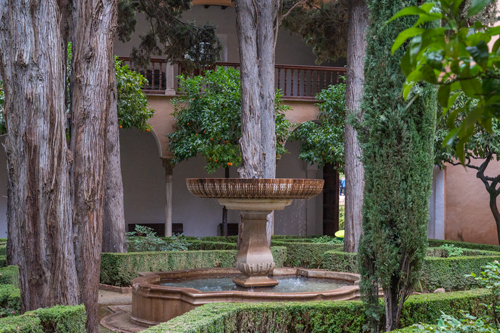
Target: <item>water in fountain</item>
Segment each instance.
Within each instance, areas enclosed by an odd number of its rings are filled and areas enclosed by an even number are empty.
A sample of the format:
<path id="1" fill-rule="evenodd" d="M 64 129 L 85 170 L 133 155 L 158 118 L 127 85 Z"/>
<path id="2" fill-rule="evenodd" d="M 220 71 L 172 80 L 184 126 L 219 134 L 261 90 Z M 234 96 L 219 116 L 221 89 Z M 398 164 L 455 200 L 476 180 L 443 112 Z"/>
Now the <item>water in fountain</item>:
<path id="1" fill-rule="evenodd" d="M 344 286 L 351 285 L 345 281 L 331 279 L 315 278 L 311 278 L 299 276 L 272 276 L 280 284 L 274 287 L 252 288 L 246 288 L 235 285 L 232 281 L 233 276 L 213 276 L 209 278 L 183 279 L 162 281 L 161 285 L 173 287 L 192 288 L 204 292 L 227 291 L 232 291 L 236 290 L 240 291 L 263 292 L 283 293 L 298 292 L 313 292 L 330 291 Z"/>

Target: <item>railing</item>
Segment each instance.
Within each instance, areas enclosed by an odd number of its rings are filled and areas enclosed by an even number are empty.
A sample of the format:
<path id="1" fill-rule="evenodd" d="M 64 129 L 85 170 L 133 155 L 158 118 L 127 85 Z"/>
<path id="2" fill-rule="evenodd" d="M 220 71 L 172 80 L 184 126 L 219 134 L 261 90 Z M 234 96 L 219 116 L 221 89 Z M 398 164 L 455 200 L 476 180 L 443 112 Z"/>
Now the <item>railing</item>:
<path id="1" fill-rule="evenodd" d="M 315 95 L 323 89 L 333 84 L 338 84 L 341 80 L 341 76 L 345 75 L 346 69 L 341 67 L 308 66 L 276 64 L 275 81 L 277 89 L 280 89 L 285 100 L 315 100 Z M 137 71 L 143 75 L 148 81 L 148 85 L 143 88 L 147 93 L 156 94 L 165 94 L 166 91 L 175 92 L 178 86 L 177 76 L 186 72 L 180 65 L 172 65 L 164 60 L 160 59 L 151 59 L 150 64 L 147 69 L 135 69 L 129 58 L 121 57 L 120 60 L 132 69 Z M 240 63 L 218 62 L 211 66 L 207 66 L 202 70 L 197 70 L 192 74 L 196 75 L 204 74 L 202 73 L 207 70 L 213 70 L 216 66 L 239 68 Z"/>

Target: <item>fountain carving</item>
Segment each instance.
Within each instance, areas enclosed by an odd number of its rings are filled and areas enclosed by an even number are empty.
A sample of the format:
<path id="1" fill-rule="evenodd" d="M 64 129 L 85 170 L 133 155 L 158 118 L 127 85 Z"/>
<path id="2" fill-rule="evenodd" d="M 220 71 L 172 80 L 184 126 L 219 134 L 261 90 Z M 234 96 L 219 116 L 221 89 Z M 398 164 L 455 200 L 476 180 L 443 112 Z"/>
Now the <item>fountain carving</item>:
<path id="1" fill-rule="evenodd" d="M 274 210 L 282 210 L 292 203 L 293 199 L 309 199 L 319 194 L 323 190 L 324 181 L 315 179 L 236 179 L 214 178 L 192 178 L 186 180 L 188 189 L 195 196 L 205 198 L 217 198 L 220 204 L 231 210 L 239 210 L 244 231 L 241 240 L 240 247 L 237 257 L 236 267 L 243 275 L 233 279 L 234 284 L 244 287 L 266 287 L 278 285 L 278 281 L 268 277 L 276 267 L 267 240 L 266 230 L 267 216 Z"/>

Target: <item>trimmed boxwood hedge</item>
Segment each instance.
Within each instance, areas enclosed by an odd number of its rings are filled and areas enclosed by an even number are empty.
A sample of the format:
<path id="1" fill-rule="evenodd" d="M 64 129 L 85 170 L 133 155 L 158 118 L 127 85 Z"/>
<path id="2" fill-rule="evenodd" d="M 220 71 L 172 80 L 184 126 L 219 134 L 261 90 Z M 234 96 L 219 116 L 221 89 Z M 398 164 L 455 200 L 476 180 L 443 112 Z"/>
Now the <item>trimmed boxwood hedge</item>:
<path id="1" fill-rule="evenodd" d="M 20 290 L 12 285 L 8 284 L 0 285 L 0 309 L 7 309 L 16 313 L 14 314 L 19 314 L 21 310 L 21 301 Z"/>
<path id="2" fill-rule="evenodd" d="M 193 241 L 189 240 L 190 245 L 188 246 L 189 250 L 235 250 L 237 249 L 237 245 L 236 243 L 232 243 L 219 241 L 220 242 L 209 241 L 199 240 Z"/>
<path id="3" fill-rule="evenodd" d="M 429 239 L 428 241 L 429 245 L 427 246 L 432 247 L 439 247 L 443 245 L 453 245 L 456 247 L 464 248 L 469 249 L 474 249 L 488 251 L 500 252 L 500 246 L 498 245 L 482 244 L 463 242 L 457 241 L 443 240 Z"/>
<path id="4" fill-rule="evenodd" d="M 4 318 L 0 318 L 0 333 L 17 333 L 21 332 L 32 333 L 47 333 L 51 332 L 66 333 L 81 333 L 86 331 L 85 327 L 86 317 L 85 309 L 83 305 L 77 306 L 57 306 L 46 309 L 38 309 L 34 311 L 26 312 L 24 315 Z"/>
<path id="5" fill-rule="evenodd" d="M 0 268 L 0 285 L 7 284 L 14 285 L 15 287 L 19 287 L 19 283 L 18 266 L 6 266 L 8 267 Z"/>
<path id="6" fill-rule="evenodd" d="M 315 243 L 293 242 L 272 240 L 272 245 L 279 246 L 285 246 L 287 249 L 287 259 L 284 266 L 294 267 L 311 268 L 321 268 L 324 258 L 324 252 L 332 250 L 339 250 L 343 248 L 343 244 L 319 243 Z"/>
<path id="7" fill-rule="evenodd" d="M 324 301 L 320 302 L 249 303 L 215 303 L 202 306 L 170 321 L 148 329 L 143 333 L 159 333 L 164 332 L 181 333 L 265 332 L 304 332 L 361 333 L 366 320 L 363 305 L 358 301 Z M 491 295 L 488 290 L 476 289 L 477 290 L 449 293 L 429 294 L 412 296 L 405 303 L 401 318 L 401 325 L 405 327 L 420 322 L 432 324 L 436 322 L 441 315 L 441 311 L 451 315 L 459 316 L 462 309 L 477 316 L 485 315 L 485 308 L 480 304 L 491 302 Z"/>
<path id="8" fill-rule="evenodd" d="M 129 286 L 132 280 L 137 277 L 139 272 L 169 271 L 200 268 L 221 267 L 234 267 L 236 260 L 237 250 L 212 250 L 210 251 L 188 251 L 166 252 L 146 252 L 124 253 L 103 253 L 101 256 L 101 265 L 100 282 L 106 284 L 118 286 Z M 286 247 L 271 247 L 271 251 L 273 255 L 276 267 L 282 267 L 287 257 Z"/>
<path id="9" fill-rule="evenodd" d="M 477 282 L 472 278 L 466 277 L 472 273 L 479 274 L 486 264 L 495 260 L 500 260 L 500 253 L 491 251 L 474 250 L 474 251 L 465 251 L 464 256 L 443 258 L 441 257 L 426 257 L 424 260 L 422 276 L 418 288 L 422 287 L 424 291 L 432 291 L 438 288 L 445 288 L 446 291 L 461 290 L 477 287 Z M 340 250 L 332 250 L 324 253 L 323 262 L 321 268 L 329 270 L 358 273 L 357 261 L 356 254 L 346 253 Z"/>

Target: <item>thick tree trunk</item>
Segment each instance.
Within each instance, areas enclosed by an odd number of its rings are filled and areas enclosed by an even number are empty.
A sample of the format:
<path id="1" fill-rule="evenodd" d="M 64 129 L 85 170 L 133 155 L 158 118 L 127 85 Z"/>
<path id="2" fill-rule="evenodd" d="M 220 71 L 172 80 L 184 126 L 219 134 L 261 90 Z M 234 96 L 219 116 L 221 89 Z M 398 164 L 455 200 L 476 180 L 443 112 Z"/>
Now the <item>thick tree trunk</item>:
<path id="1" fill-rule="evenodd" d="M 117 101 L 116 78 L 113 74 L 113 91 L 111 98 L 107 126 L 107 160 L 105 172 L 105 197 L 103 225 L 102 252 L 116 252 L 121 253 L 126 252 L 125 225 L 123 198 L 123 186 L 121 170 L 120 155 L 119 128 L 117 110 Z"/>
<path id="2" fill-rule="evenodd" d="M 114 66 L 113 45 L 117 5 L 116 0 L 73 0 L 73 53 L 71 105 L 73 120 L 71 135 L 71 145 L 74 156 L 72 174 L 73 202 L 74 200 L 73 219 L 74 231 L 76 236 L 75 241 L 76 267 L 81 291 L 81 300 L 85 305 L 87 313 L 87 332 L 93 333 L 98 331 L 97 305 L 102 237 L 102 221 L 104 213 L 105 175 L 105 166 L 107 131 L 107 120 L 114 88 Z"/>
<path id="3" fill-rule="evenodd" d="M 333 164 L 326 164 L 323 168 L 323 176 L 325 183 L 323 191 L 323 235 L 334 236 L 339 229 L 339 175 Z"/>
<path id="4" fill-rule="evenodd" d="M 280 1 L 254 0 L 236 0 L 237 29 L 240 51 L 241 93 L 242 99 L 242 137 L 240 141 L 242 150 L 242 165 L 238 170 L 241 178 L 275 178 L 276 170 L 275 100 L 275 44 L 277 36 L 276 29 L 277 19 Z M 269 214 L 266 229 L 269 245 L 274 227 L 274 214 Z"/>
<path id="5" fill-rule="evenodd" d="M 497 235 L 499 241 L 500 243 L 500 213 L 497 206 L 497 200 L 498 194 L 496 193 L 492 194 L 491 192 L 490 194 L 490 201 L 489 206 L 490 204 L 490 210 L 491 210 L 494 217 L 496 223 Z"/>
<path id="6" fill-rule="evenodd" d="M 357 252 L 360 237 L 362 233 L 362 211 L 364 184 L 364 169 L 360 160 L 361 152 L 355 129 L 350 125 L 346 124 L 345 133 L 345 178 L 346 182 L 345 197 L 345 227 L 344 250 L 347 252 Z M 364 62 L 366 43 L 365 39 L 368 22 L 368 9 L 366 4 L 366 0 L 352 0 L 350 3 L 348 41 L 347 70 L 346 103 L 347 113 L 358 112 L 360 108 L 363 94 L 364 68 Z"/>
<path id="7" fill-rule="evenodd" d="M 0 66 L 5 92 L 5 109 L 8 134 L 5 145 L 8 169 L 8 221 L 10 246 L 15 248 L 15 260 L 19 266 L 22 311 L 62 304 L 78 304 L 79 287 L 74 263 L 75 257 L 73 246 L 72 214 L 69 171 L 71 160 L 66 140 L 66 110 L 65 95 L 66 73 L 66 53 L 65 42 L 61 31 L 62 1 L 49 0 L 35 2 L 27 0 L 14 1 L 0 0 Z"/>
<path id="8" fill-rule="evenodd" d="M 257 39 L 258 29 L 257 25 L 258 19 L 258 10 L 252 0 L 236 0 L 235 7 L 237 17 L 236 24 L 240 50 L 241 96 L 241 109 L 242 107 L 241 126 L 242 135 L 240 142 L 242 153 L 242 165 L 238 170 L 241 178 L 262 178 L 264 175 L 260 162 L 261 154 L 261 117 L 260 94 L 259 65 L 259 60 Z"/>

